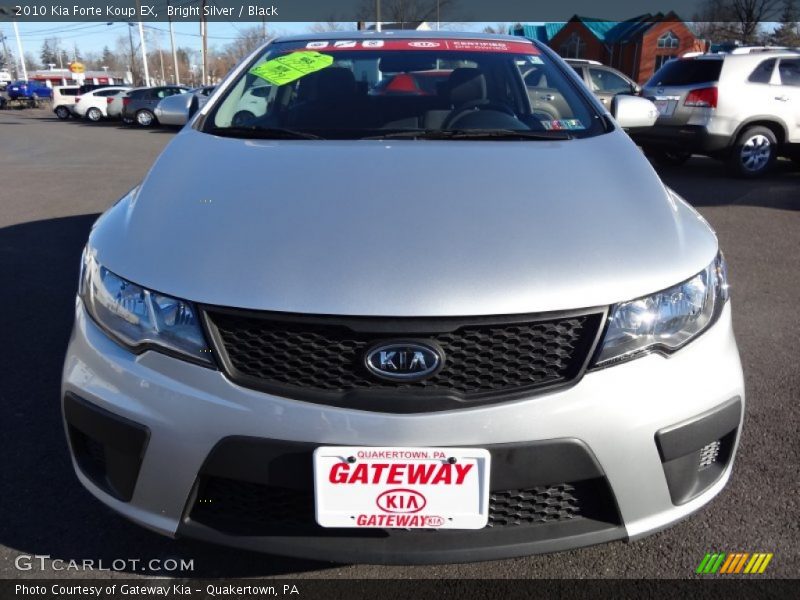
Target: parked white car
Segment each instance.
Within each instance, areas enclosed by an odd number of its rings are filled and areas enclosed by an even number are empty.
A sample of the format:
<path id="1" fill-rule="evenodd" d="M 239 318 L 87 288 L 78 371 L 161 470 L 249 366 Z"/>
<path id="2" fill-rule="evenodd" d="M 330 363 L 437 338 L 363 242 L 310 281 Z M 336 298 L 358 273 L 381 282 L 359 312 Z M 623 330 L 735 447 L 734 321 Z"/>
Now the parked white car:
<path id="1" fill-rule="evenodd" d="M 53 89 L 53 111 L 59 119 L 63 120 L 68 119 L 72 116 L 76 101 L 79 96 L 80 86 L 76 85 L 68 85 L 64 86 L 55 86 Z"/>
<path id="2" fill-rule="evenodd" d="M 9 71 L 5 70 L 0 70 L 0 90 L 4 90 L 8 86 L 12 80 L 12 77 Z"/>
<path id="3" fill-rule="evenodd" d="M 122 119 L 123 100 L 129 92 L 143 88 L 131 88 L 123 92 L 110 98 L 106 108 L 107 119 Z"/>
<path id="4" fill-rule="evenodd" d="M 108 117 L 107 108 L 110 102 L 113 98 L 130 90 L 129 86 L 110 86 L 87 92 L 77 98 L 73 110 L 76 116 L 81 117 L 85 117 L 91 121 L 96 122 Z"/>

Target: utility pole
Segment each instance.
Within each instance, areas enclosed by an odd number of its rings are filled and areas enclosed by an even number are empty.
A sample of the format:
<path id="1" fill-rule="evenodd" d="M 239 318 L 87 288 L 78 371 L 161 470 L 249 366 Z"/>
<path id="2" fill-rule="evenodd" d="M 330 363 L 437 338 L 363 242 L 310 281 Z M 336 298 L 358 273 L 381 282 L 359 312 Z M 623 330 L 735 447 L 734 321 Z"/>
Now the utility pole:
<path id="1" fill-rule="evenodd" d="M 14 65 L 11 65 L 9 51 L 6 43 L 7 37 L 0 31 L 0 41 L 2 44 L 4 55 L 4 61 L 6 65 L 10 68 L 14 68 Z"/>
<path id="2" fill-rule="evenodd" d="M 207 25 L 205 13 L 206 0 L 201 0 L 201 8 L 200 21 L 202 44 L 202 48 L 201 52 L 202 56 L 202 70 L 201 85 L 206 85 L 207 69 Z"/>
<path id="3" fill-rule="evenodd" d="M 17 45 L 19 56 L 19 60 L 22 72 L 22 76 L 23 80 L 27 81 L 28 77 L 24 54 L 22 44 L 19 33 L 18 25 L 16 20 L 14 20 L 13 24 Z"/>
<path id="4" fill-rule="evenodd" d="M 138 26 L 140 38 L 140 43 L 142 54 L 144 73 L 145 83 L 146 87 L 151 85 L 149 74 L 149 70 L 143 24 L 142 21 L 138 21 Z M 137 12 L 141 18 L 140 2 L 137 0 Z"/>
<path id="5" fill-rule="evenodd" d="M 180 86 L 180 77 L 178 68 L 178 64 L 174 38 L 173 23 L 170 16 L 169 21 L 169 26 L 170 38 L 174 70 L 175 83 Z"/>
<path id="6" fill-rule="evenodd" d="M 380 0 L 375 0 L 376 12 L 376 20 L 375 29 L 378 33 L 379 32 L 381 31 L 381 27 Z"/>
<path id="7" fill-rule="evenodd" d="M 128 26 L 129 37 L 130 51 L 130 64 L 131 76 L 134 80 L 131 85 L 137 85 L 136 76 L 134 75 L 135 63 L 135 53 L 133 44 L 132 31 L 133 24 L 129 22 L 125 22 Z"/>

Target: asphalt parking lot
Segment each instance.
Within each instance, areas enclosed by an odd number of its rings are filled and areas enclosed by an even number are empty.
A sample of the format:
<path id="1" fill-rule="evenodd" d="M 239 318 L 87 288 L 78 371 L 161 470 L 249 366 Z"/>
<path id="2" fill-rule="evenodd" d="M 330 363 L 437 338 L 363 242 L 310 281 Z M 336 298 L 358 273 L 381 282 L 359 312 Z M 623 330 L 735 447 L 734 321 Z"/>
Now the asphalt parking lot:
<path id="1" fill-rule="evenodd" d="M 185 540 L 170 540 L 135 526 L 107 510 L 79 485 L 70 465 L 59 416 L 60 370 L 71 326 L 80 252 L 94 218 L 139 181 L 174 131 L 129 129 L 117 123 L 60 122 L 46 110 L 0 110 L 0 312 L 3 322 L 0 349 L 0 437 L 4 454 L 0 477 L 0 578 L 54 576 L 54 572 L 17 571 L 13 560 L 20 554 L 47 555 L 65 560 L 132 558 L 154 559 L 179 558 L 194 559 L 194 577 L 484 578 L 547 577 L 683 578 L 691 575 L 706 551 L 774 552 L 766 577 L 800 576 L 800 366 L 800 267 L 800 170 L 782 160 L 774 174 L 759 182 L 730 179 L 720 164 L 697 156 L 680 168 L 661 169 L 664 180 L 694 205 L 718 232 L 729 263 L 732 284 L 735 327 L 745 371 L 748 403 L 745 427 L 734 474 L 727 488 L 707 508 L 671 529 L 634 543 L 622 542 L 550 555 L 484 563 L 422 567 L 391 567 L 334 565 L 237 551 Z M 100 574 L 104 577 L 154 574 L 144 571 Z M 69 577 L 89 577 L 98 574 L 71 571 Z"/>

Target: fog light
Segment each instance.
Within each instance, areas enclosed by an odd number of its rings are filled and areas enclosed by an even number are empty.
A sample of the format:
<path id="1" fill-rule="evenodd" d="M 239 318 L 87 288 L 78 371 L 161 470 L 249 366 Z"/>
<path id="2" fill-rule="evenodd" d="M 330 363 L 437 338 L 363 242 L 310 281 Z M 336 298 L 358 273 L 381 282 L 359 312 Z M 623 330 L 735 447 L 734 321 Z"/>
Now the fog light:
<path id="1" fill-rule="evenodd" d="M 709 467 L 715 463 L 719 454 L 722 441 L 718 440 L 708 444 L 701 449 L 698 470 L 701 471 Z"/>

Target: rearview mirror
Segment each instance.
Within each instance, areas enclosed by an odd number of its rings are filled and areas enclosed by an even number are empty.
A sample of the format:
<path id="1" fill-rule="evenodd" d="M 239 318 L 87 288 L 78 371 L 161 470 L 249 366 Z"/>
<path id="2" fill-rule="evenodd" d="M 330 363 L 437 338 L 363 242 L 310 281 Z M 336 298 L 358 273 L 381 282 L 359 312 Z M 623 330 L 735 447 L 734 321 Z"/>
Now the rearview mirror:
<path id="1" fill-rule="evenodd" d="M 659 115 L 658 111 L 654 103 L 647 99 L 638 96 L 622 95 L 618 95 L 613 98 L 611 106 L 611 112 L 621 128 L 627 128 L 650 127 L 654 125 Z"/>

